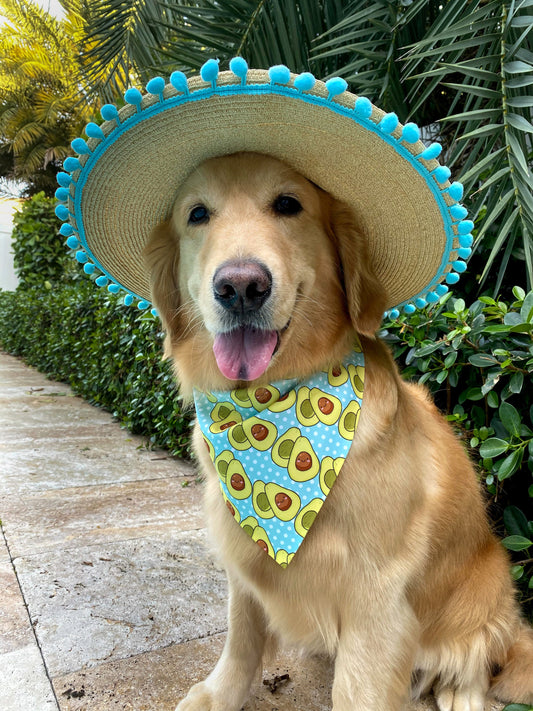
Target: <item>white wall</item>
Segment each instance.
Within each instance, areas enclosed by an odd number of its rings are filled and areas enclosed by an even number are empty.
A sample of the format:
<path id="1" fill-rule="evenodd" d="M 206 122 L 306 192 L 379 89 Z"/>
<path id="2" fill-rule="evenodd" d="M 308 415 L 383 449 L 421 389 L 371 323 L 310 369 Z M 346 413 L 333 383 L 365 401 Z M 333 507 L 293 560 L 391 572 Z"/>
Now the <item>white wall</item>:
<path id="1" fill-rule="evenodd" d="M 0 289 L 7 290 L 13 290 L 17 287 L 18 281 L 13 268 L 13 257 L 11 250 L 12 216 L 15 208 L 20 204 L 15 200 L 0 199 Z"/>

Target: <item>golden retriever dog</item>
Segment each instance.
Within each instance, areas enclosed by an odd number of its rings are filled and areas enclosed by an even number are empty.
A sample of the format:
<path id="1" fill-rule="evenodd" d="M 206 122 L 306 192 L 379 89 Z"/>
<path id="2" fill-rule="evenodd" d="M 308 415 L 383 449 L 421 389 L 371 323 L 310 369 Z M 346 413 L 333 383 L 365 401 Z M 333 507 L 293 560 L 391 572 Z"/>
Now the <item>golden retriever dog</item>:
<path id="1" fill-rule="evenodd" d="M 229 631 L 221 658 L 207 679 L 193 687 L 177 711 L 240 711 L 268 644 L 277 639 L 315 653 L 326 653 L 336 659 L 331 703 L 334 711 L 401 711 L 412 699 L 433 690 L 440 711 L 483 711 L 487 696 L 533 704 L 533 631 L 520 618 L 504 550 L 491 531 L 477 477 L 460 441 L 433 405 L 423 387 L 403 382 L 386 347 L 376 337 L 387 298 L 374 273 L 352 211 L 279 160 L 250 152 L 207 160 L 179 188 L 171 220 L 155 229 L 145 252 L 155 304 L 166 328 L 166 354 L 172 357 L 183 397 L 190 398 L 193 388 L 224 390 L 255 386 L 288 378 L 302 378 L 341 362 L 359 336 L 365 355 L 365 395 L 359 426 L 342 470 L 319 515 L 288 568 L 279 567 L 229 516 L 217 475 L 198 428 L 194 436 L 196 454 L 206 477 L 205 504 L 208 524 L 229 578 Z M 233 356 L 217 354 L 214 345 L 232 331 L 241 332 L 244 344 Z M 265 363 L 255 364 L 246 352 L 246 339 L 263 333 Z"/>

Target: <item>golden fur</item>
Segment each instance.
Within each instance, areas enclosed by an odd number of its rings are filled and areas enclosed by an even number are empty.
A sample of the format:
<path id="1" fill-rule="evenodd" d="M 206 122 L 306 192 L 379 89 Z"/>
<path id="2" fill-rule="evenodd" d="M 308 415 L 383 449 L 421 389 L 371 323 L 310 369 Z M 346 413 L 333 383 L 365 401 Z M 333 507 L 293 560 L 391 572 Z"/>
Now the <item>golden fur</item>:
<path id="1" fill-rule="evenodd" d="M 409 699 L 434 689 L 440 711 L 482 711 L 490 686 L 500 699 L 533 703 L 533 632 L 519 618 L 505 552 L 490 531 L 475 473 L 462 446 L 421 387 L 403 382 L 386 347 L 374 337 L 386 302 L 383 288 L 376 281 L 352 212 L 278 160 L 255 154 L 237 154 L 205 162 L 180 188 L 171 220 L 156 229 L 146 250 L 154 300 L 167 331 L 166 353 L 173 358 L 182 393 L 189 398 L 193 387 L 223 389 L 236 387 L 219 372 L 211 347 L 221 318 L 211 291 L 216 268 L 229 259 L 253 259 L 266 264 L 274 279 L 268 314 L 269 327 L 280 332 L 280 344 L 264 376 L 254 384 L 310 374 L 339 361 L 349 350 L 356 331 L 362 339 L 366 364 L 364 405 L 359 427 L 342 473 L 289 568 L 281 569 L 228 516 L 215 472 L 197 429 L 194 436 L 196 453 L 206 476 L 205 504 L 210 528 L 230 578 L 229 630 L 225 649 L 214 671 L 178 705 L 178 711 L 238 711 L 245 701 L 268 639 L 275 636 L 313 652 L 326 652 L 336 658 L 332 698 L 334 711 L 401 711 Z M 297 216 L 284 217 L 272 212 L 272 201 L 281 193 L 296 196 L 304 208 Z M 211 217 L 205 224 L 188 225 L 189 212 L 199 203 L 208 207 Z"/>

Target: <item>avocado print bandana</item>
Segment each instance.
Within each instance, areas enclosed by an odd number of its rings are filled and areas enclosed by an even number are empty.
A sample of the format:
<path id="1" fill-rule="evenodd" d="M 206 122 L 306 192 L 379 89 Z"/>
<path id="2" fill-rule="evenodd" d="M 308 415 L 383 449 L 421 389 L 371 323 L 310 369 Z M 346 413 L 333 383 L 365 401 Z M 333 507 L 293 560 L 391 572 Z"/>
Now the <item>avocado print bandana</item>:
<path id="1" fill-rule="evenodd" d="M 358 343 L 353 352 L 339 365 L 317 373 L 305 381 L 285 380 L 254 388 L 194 393 L 198 421 L 220 482 L 222 495 L 231 514 L 249 536 L 282 567 L 287 567 L 313 523 L 340 472 L 353 440 L 362 404 L 364 375 L 364 355 Z"/>

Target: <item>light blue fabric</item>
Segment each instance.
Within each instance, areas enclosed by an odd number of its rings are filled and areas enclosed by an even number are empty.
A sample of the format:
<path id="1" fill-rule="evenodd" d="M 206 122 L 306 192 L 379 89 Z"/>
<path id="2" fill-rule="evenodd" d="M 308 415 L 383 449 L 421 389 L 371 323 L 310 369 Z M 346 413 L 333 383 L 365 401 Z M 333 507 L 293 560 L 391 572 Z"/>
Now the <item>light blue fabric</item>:
<path id="1" fill-rule="evenodd" d="M 363 399 L 364 355 L 358 345 L 340 366 L 317 373 L 305 381 L 287 380 L 256 388 L 194 393 L 198 421 L 220 481 L 221 491 L 230 512 L 246 533 L 284 568 L 289 564 L 303 540 L 340 472 L 353 440 Z"/>

